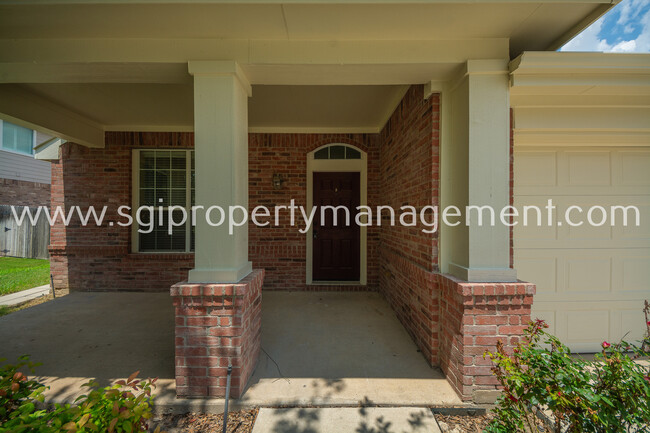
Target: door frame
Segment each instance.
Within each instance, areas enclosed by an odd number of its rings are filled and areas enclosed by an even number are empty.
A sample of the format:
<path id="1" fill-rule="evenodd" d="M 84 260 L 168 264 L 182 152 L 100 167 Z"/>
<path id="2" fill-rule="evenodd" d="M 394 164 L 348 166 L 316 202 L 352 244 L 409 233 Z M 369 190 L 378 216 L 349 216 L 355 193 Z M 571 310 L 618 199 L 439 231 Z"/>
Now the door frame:
<path id="1" fill-rule="evenodd" d="M 307 184 L 306 211 L 309 215 L 313 208 L 313 172 L 358 172 L 360 176 L 360 206 L 367 206 L 367 153 L 355 146 L 344 143 L 329 143 L 315 149 L 307 154 Z M 367 285 L 367 227 L 362 225 L 360 229 L 360 240 L 359 281 L 313 281 L 313 226 L 306 232 L 306 285 Z M 361 159 L 314 159 L 314 155 L 318 150 L 335 145 L 348 147 L 360 152 Z"/>

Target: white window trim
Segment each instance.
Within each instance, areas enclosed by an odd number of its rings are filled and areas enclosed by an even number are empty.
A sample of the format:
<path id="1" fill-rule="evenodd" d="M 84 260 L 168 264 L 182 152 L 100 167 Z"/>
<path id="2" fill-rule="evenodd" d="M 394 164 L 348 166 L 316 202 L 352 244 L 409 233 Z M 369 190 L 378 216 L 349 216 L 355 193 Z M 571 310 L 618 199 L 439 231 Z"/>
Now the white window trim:
<path id="1" fill-rule="evenodd" d="M 194 149 L 177 149 L 155 148 L 132 149 L 132 190 L 131 215 L 133 219 L 131 226 L 131 252 L 137 254 L 195 254 L 190 250 L 191 246 L 191 153 Z M 186 209 L 188 213 L 188 219 L 186 225 L 185 251 L 166 250 L 154 251 L 140 251 L 139 247 L 139 225 L 135 217 L 135 213 L 140 204 L 140 196 L 139 192 L 140 188 L 140 153 L 144 151 L 163 151 L 186 152 Z M 156 206 L 156 211 L 158 210 L 158 206 Z"/>
<path id="2" fill-rule="evenodd" d="M 360 206 L 367 206 L 367 153 L 355 146 L 343 143 L 330 143 L 313 150 L 313 151 L 307 154 L 307 212 L 310 213 L 313 207 L 313 172 L 356 172 L 360 173 Z M 360 230 L 360 277 L 359 281 L 323 281 L 313 280 L 313 226 L 309 229 L 306 235 L 306 285 L 367 285 L 367 227 L 361 225 Z M 314 154 L 321 149 L 327 147 L 336 145 L 349 147 L 361 153 L 361 159 L 314 159 Z"/>
<path id="3" fill-rule="evenodd" d="M 32 134 L 32 143 L 31 152 L 32 153 L 28 154 L 14 150 L 4 148 L 3 138 L 4 134 L 3 135 L 4 129 L 4 121 L 0 118 L 0 151 L 2 151 L 10 153 L 29 157 L 33 158 L 35 154 L 34 149 L 37 143 L 36 142 L 37 135 L 35 130 L 31 130 Z M 10 123 L 12 122 L 7 122 Z M 16 125 L 19 126 L 21 125 Z"/>

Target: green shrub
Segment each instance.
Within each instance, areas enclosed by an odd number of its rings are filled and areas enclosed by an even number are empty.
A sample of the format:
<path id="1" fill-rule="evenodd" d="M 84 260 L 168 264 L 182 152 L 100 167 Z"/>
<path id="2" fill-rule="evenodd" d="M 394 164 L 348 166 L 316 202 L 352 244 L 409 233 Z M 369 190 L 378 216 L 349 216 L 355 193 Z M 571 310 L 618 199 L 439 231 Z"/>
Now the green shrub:
<path id="1" fill-rule="evenodd" d="M 35 401 L 42 401 L 42 393 L 46 387 L 35 381 L 30 379 L 19 370 L 27 368 L 31 373 L 37 365 L 30 362 L 27 356 L 19 357 L 17 364 L 5 364 L 0 367 L 0 426 L 4 426 L 11 418 L 15 418 L 22 413 L 35 411 L 34 404 Z M 4 363 L 6 359 L 0 359 L 0 363 Z"/>
<path id="2" fill-rule="evenodd" d="M 509 354 L 499 341 L 496 353 L 486 353 L 494 363 L 492 370 L 504 389 L 494 409 L 495 416 L 487 428 L 486 432 L 535 432 L 539 431 L 556 432 L 650 432 L 650 379 L 648 369 L 633 361 L 637 358 L 647 354 L 648 340 L 647 335 L 640 348 L 624 341 L 614 344 L 602 342 L 603 349 L 593 363 L 571 355 L 571 351 L 555 337 L 543 331 L 549 326 L 540 319 L 526 328 L 524 340 Z M 548 415 L 553 422 L 554 426 L 539 422 L 537 415 L 540 411 Z M 650 323 L 646 317 L 647 326 L 650 330 Z M 646 301 L 646 315 L 649 306 Z"/>
<path id="3" fill-rule="evenodd" d="M 149 379 L 142 381 L 136 379 L 139 372 L 134 373 L 126 380 L 121 380 L 108 387 L 103 388 L 93 381 L 82 385 L 88 388 L 88 393 L 77 398 L 75 404 L 55 405 L 49 408 L 45 408 L 43 392 L 48 388 L 37 382 L 29 379 L 19 370 L 26 367 L 33 371 L 34 364 L 30 363 L 27 357 L 20 357 L 18 364 L 8 364 L 0 368 L 0 433 L 88 433 L 93 432 L 126 433 L 148 432 L 148 423 L 152 416 L 153 391 L 157 379 Z"/>

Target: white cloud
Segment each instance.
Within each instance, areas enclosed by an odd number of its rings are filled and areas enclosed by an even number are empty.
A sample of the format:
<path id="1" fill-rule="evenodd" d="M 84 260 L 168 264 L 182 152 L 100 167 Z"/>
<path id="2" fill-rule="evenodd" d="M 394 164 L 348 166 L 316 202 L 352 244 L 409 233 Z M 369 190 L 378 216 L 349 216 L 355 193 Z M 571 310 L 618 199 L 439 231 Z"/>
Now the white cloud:
<path id="1" fill-rule="evenodd" d="M 609 49 L 610 52 L 628 52 L 628 53 L 637 51 L 636 50 L 636 42 L 635 40 L 632 40 L 628 41 L 620 42 Z"/>
<path id="2" fill-rule="evenodd" d="M 616 43 L 608 43 L 606 39 L 600 37 L 600 35 L 605 17 L 602 17 L 589 27 L 561 48 L 561 51 L 590 51 L 613 52 L 650 52 L 650 0 L 624 0 L 620 5 L 620 15 L 616 25 L 622 26 L 620 38 Z M 641 28 L 640 34 L 634 39 L 625 39 L 624 33 L 633 33 L 635 25 Z"/>
<path id="3" fill-rule="evenodd" d="M 620 3 L 620 14 L 619 18 L 617 22 L 618 25 L 626 25 L 630 19 L 634 19 L 642 10 L 650 5 L 650 0 L 626 0 Z"/>
<path id="4" fill-rule="evenodd" d="M 604 48 L 609 48 L 606 40 L 598 38 L 600 34 L 604 17 L 602 17 L 562 47 L 560 51 L 604 51 Z"/>
<path id="5" fill-rule="evenodd" d="M 636 43 L 636 47 L 635 52 L 650 52 L 650 10 L 648 10 L 642 18 L 640 22 L 642 28 L 641 32 L 635 41 Z"/>

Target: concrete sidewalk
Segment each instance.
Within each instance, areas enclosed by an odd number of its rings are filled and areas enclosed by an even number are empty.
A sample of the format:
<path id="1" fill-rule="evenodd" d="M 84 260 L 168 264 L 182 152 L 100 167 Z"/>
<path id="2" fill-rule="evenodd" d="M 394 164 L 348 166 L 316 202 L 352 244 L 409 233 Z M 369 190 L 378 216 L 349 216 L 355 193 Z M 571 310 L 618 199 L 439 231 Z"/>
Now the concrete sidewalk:
<path id="1" fill-rule="evenodd" d="M 261 408 L 253 428 L 253 433 L 329 433 L 333 432 L 342 433 L 437 433 L 441 432 L 430 409 L 422 407 L 418 408 L 408 407 L 378 407 L 366 408 L 357 408 Z"/>
<path id="2" fill-rule="evenodd" d="M 11 306 L 26 302 L 33 299 L 46 295 L 51 291 L 50 285 L 44 285 L 13 293 L 8 295 L 0 296 L 0 305 L 5 306 Z"/>

